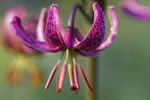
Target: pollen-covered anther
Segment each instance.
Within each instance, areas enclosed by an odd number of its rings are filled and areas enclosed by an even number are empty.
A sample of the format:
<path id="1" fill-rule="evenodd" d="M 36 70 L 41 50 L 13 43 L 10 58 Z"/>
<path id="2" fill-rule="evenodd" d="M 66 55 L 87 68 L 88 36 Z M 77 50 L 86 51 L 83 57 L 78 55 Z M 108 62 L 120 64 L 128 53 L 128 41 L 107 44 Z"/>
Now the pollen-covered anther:
<path id="1" fill-rule="evenodd" d="M 56 64 L 53 68 L 46 83 L 45 88 L 46 90 L 48 88 L 51 83 L 56 71 L 58 67 L 58 64 Z"/>
<path id="2" fill-rule="evenodd" d="M 66 74 L 67 69 L 67 65 L 65 64 L 63 64 L 60 69 L 58 75 L 57 79 L 57 83 L 56 92 L 59 93 L 63 87 Z"/>
<path id="3" fill-rule="evenodd" d="M 58 73 L 57 80 L 56 92 L 59 93 L 63 87 L 65 78 L 66 76 L 67 66 L 69 54 L 69 49 L 67 49 L 66 52 L 66 54 L 64 62 L 60 69 Z"/>
<path id="4" fill-rule="evenodd" d="M 78 65 L 74 64 L 73 69 L 74 82 L 75 84 L 76 89 L 74 91 L 75 94 L 77 94 L 80 88 L 78 79 L 77 66 Z"/>
<path id="5" fill-rule="evenodd" d="M 45 89 L 47 89 L 50 85 L 55 74 L 57 70 L 58 66 L 61 61 L 63 57 L 64 53 L 63 53 L 60 58 L 57 62 L 55 66 L 53 68 L 50 74 L 45 86 Z"/>
<path id="6" fill-rule="evenodd" d="M 86 77 L 82 68 L 80 64 L 79 63 L 78 69 L 79 67 L 79 71 L 81 75 L 83 81 L 85 85 L 88 89 L 90 91 L 92 91 L 93 90 L 88 81 Z"/>
<path id="7" fill-rule="evenodd" d="M 77 94 L 80 88 L 78 78 L 77 67 L 76 63 L 77 65 L 75 54 L 75 52 L 72 52 L 72 56 L 73 68 L 73 75 L 75 88 L 74 93 Z"/>
<path id="8" fill-rule="evenodd" d="M 76 90 L 74 79 L 73 68 L 74 67 L 70 64 L 68 64 L 68 70 L 70 83 L 70 89 L 72 90 Z"/>
<path id="9" fill-rule="evenodd" d="M 80 88 L 79 84 L 78 79 L 77 67 L 78 66 L 74 65 L 73 70 L 74 77 L 75 85 L 77 89 L 81 89 Z"/>

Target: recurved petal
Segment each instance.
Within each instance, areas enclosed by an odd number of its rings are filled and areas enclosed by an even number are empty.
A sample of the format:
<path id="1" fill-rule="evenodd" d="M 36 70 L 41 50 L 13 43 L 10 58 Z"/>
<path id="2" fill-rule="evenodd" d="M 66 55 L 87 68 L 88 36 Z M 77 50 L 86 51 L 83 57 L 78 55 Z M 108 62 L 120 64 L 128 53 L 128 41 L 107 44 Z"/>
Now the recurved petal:
<path id="1" fill-rule="evenodd" d="M 4 31 L 12 33 L 10 27 L 9 27 L 12 20 L 14 16 L 18 16 L 22 18 L 25 18 L 27 15 L 27 11 L 24 7 L 20 6 L 17 6 L 9 9 L 8 10 L 4 17 Z"/>
<path id="2" fill-rule="evenodd" d="M 14 31 L 21 41 L 23 41 L 26 45 L 39 51 L 46 52 L 55 52 L 60 50 L 60 48 L 54 48 L 48 47 L 50 46 L 46 43 L 48 42 L 42 42 L 38 41 L 35 39 L 34 39 L 27 34 L 24 30 L 21 24 L 21 21 L 19 17 L 15 16 L 12 21 L 11 24 L 12 30 Z"/>
<path id="3" fill-rule="evenodd" d="M 102 10 L 98 4 L 99 3 L 95 2 L 93 3 L 94 17 L 94 21 L 92 26 L 85 38 L 79 43 L 75 45 L 75 49 L 76 48 L 83 50 L 92 50 L 97 48 L 102 42 L 104 38 L 105 34 L 105 26 L 104 15 Z"/>
<path id="4" fill-rule="evenodd" d="M 61 32 L 61 27 L 60 18 L 57 6 L 56 4 L 52 4 L 49 9 L 48 14 L 46 25 L 45 36 L 45 38 L 48 43 L 50 47 L 60 47 L 60 48 L 64 46 L 64 44 Z"/>
<path id="5" fill-rule="evenodd" d="M 114 6 L 109 6 L 108 8 L 108 12 L 110 24 L 110 32 L 107 39 L 101 43 L 101 45 L 95 50 L 100 51 L 110 46 L 116 37 L 117 36 L 118 28 L 118 18 L 114 10 Z"/>
<path id="6" fill-rule="evenodd" d="M 38 22 L 37 29 L 37 39 L 40 41 L 45 41 L 44 36 L 45 28 L 47 16 L 47 9 L 45 8 L 44 7 L 41 11 Z"/>
<path id="7" fill-rule="evenodd" d="M 123 3 L 121 5 L 121 10 L 127 15 L 137 19 L 146 20 L 150 20 L 150 7 L 149 6 L 145 6 L 137 2 L 137 0 L 123 0 Z"/>
<path id="8" fill-rule="evenodd" d="M 15 51 L 16 52 L 28 54 L 33 53 L 33 50 L 30 48 L 29 48 L 26 46 L 19 40 L 11 29 L 10 24 L 14 16 L 18 16 L 22 18 L 23 20 L 24 27 L 28 32 L 32 34 L 35 29 L 36 25 L 34 22 L 28 19 L 27 18 L 27 10 L 22 6 L 17 6 L 13 7 L 9 9 L 8 8 L 8 12 L 7 10 L 3 20 L 3 33 L 4 45 L 12 51 Z M 35 27 L 33 27 L 34 25 Z"/>

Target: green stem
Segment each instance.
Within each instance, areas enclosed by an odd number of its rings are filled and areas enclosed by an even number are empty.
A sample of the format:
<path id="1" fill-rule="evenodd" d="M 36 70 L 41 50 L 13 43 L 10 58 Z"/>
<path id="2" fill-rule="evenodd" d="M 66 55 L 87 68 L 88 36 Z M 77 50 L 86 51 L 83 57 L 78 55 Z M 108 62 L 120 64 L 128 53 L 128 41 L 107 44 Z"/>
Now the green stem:
<path id="1" fill-rule="evenodd" d="M 69 17 L 68 24 L 69 27 L 74 28 L 74 25 L 75 17 L 77 9 L 81 10 L 80 11 L 87 20 L 91 23 L 94 21 L 92 20 L 93 18 L 86 13 L 80 4 L 75 4 L 72 9 L 71 13 Z"/>
<path id="2" fill-rule="evenodd" d="M 88 58 L 87 69 L 87 76 L 91 86 L 93 89 L 93 91 L 92 92 L 86 91 L 86 98 L 87 96 L 86 100 L 95 100 L 96 96 L 96 58 Z"/>

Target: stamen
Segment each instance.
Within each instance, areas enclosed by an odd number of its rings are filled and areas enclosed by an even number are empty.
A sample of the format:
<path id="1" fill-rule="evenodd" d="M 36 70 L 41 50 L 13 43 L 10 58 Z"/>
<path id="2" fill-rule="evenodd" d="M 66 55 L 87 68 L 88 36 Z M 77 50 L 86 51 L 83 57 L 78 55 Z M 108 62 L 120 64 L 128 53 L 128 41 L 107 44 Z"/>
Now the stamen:
<path id="1" fill-rule="evenodd" d="M 77 68 L 75 64 L 73 67 L 73 74 L 74 78 L 75 86 L 79 91 L 80 88 L 78 78 Z"/>
<path id="2" fill-rule="evenodd" d="M 77 94 L 80 88 L 78 80 L 78 77 L 76 65 L 75 64 L 73 68 L 73 72 L 74 76 L 73 74 L 74 78 L 74 81 L 76 89 L 75 91 L 74 89 L 74 93 Z"/>
<path id="3" fill-rule="evenodd" d="M 78 89 L 77 89 L 73 91 L 75 92 L 73 93 L 77 94 L 78 93 Z"/>
<path id="4" fill-rule="evenodd" d="M 82 68 L 80 64 L 79 63 L 78 69 L 79 67 L 79 71 L 83 80 L 85 85 L 88 89 L 90 91 L 92 91 L 92 89 L 86 77 Z"/>
<path id="5" fill-rule="evenodd" d="M 59 91 L 59 86 L 60 74 L 62 69 L 62 65 L 58 73 L 57 79 L 56 92 L 57 94 L 60 90 Z"/>
<path id="6" fill-rule="evenodd" d="M 76 93 L 74 94 L 77 94 L 79 89 L 80 89 L 78 78 L 77 68 L 76 64 L 76 60 L 73 52 L 72 54 L 72 56 L 73 66 L 74 64 L 73 69 L 73 73 L 74 81 L 76 89 L 74 92 Z"/>
<path id="7" fill-rule="evenodd" d="M 71 90 L 75 90 L 76 88 L 74 83 L 73 70 L 72 64 L 68 64 L 68 71 L 69 75 L 70 85 L 71 87 L 70 88 Z"/>
<path id="8" fill-rule="evenodd" d="M 54 76 L 58 67 L 58 64 L 56 64 L 53 68 L 46 83 L 45 88 L 46 90 L 48 88 L 51 83 Z"/>
<path id="9" fill-rule="evenodd" d="M 75 60 L 74 52 L 72 52 L 72 60 L 74 65 L 76 65 L 76 58 Z"/>
<path id="10" fill-rule="evenodd" d="M 67 66 L 68 65 L 64 64 L 61 66 L 61 68 L 58 74 L 57 83 L 56 91 L 57 93 L 60 92 L 60 91 L 63 87 L 64 82 L 66 74 Z"/>
<path id="11" fill-rule="evenodd" d="M 59 59 L 56 64 L 53 68 L 46 83 L 45 88 L 46 89 L 49 87 L 55 74 L 59 64 L 61 61 L 64 55 L 64 52 Z"/>
<path id="12" fill-rule="evenodd" d="M 68 59 L 69 55 L 69 49 L 67 49 L 66 52 L 66 56 L 64 62 L 64 63 L 61 67 L 58 73 L 57 79 L 57 83 L 56 90 L 57 93 L 60 92 L 60 91 L 63 87 L 64 82 L 66 74 L 67 66 Z"/>
<path id="13" fill-rule="evenodd" d="M 64 64 L 67 64 L 69 56 L 69 49 L 67 49 L 66 52 L 66 57 L 64 61 Z"/>

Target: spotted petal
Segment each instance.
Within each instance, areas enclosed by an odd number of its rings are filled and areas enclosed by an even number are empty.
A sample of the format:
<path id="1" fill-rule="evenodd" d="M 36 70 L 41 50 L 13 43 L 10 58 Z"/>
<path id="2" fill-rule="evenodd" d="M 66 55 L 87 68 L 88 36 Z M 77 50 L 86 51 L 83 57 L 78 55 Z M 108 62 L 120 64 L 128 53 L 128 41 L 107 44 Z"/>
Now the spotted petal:
<path id="1" fill-rule="evenodd" d="M 84 56 L 95 56 L 102 50 L 110 46 L 115 38 L 117 34 L 118 26 L 118 19 L 116 14 L 114 10 L 114 6 L 109 6 L 108 8 L 108 12 L 110 23 L 111 28 L 110 26 L 110 32 L 108 38 L 100 44 L 100 46 L 94 50 L 90 51 L 82 50 L 77 51 L 80 52 L 78 53 Z"/>
<path id="2" fill-rule="evenodd" d="M 138 0 L 123 0 L 123 2 L 121 6 L 121 10 L 126 14 L 129 16 L 133 17 L 137 19 L 146 20 L 150 20 L 150 7 L 142 5 L 141 4 L 136 1 Z"/>
<path id="3" fill-rule="evenodd" d="M 110 26 L 110 32 L 107 39 L 104 41 L 103 40 L 102 44 L 95 50 L 100 51 L 110 46 L 114 40 L 117 35 L 118 27 L 118 19 L 116 14 L 114 10 L 114 6 L 109 6 L 108 8 L 108 12 L 110 23 L 111 28 Z"/>
<path id="4" fill-rule="evenodd" d="M 21 21 L 19 17 L 15 16 L 13 19 L 13 21 L 11 23 L 12 29 L 17 35 L 20 39 L 21 40 L 28 46 L 35 49 L 40 51 L 51 52 L 55 52 L 60 50 L 60 48 L 50 48 L 48 44 L 46 43 L 48 42 L 42 42 L 38 41 L 35 39 L 34 39 L 27 34 L 24 30 L 21 24 Z"/>
<path id="5" fill-rule="evenodd" d="M 83 50 L 92 50 L 97 48 L 102 42 L 104 38 L 105 32 L 105 26 L 104 15 L 102 10 L 96 1 L 94 4 L 93 2 L 94 17 L 94 21 L 92 26 L 90 30 L 84 39 L 79 43 L 75 45 L 75 49 L 76 48 Z"/>
<path id="6" fill-rule="evenodd" d="M 54 48 L 56 47 L 60 47 L 60 48 L 64 47 L 63 39 L 61 34 L 61 30 L 60 19 L 58 9 L 56 4 L 52 4 L 49 9 L 48 14 L 45 33 L 45 38 L 48 43 L 50 47 Z"/>

